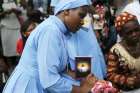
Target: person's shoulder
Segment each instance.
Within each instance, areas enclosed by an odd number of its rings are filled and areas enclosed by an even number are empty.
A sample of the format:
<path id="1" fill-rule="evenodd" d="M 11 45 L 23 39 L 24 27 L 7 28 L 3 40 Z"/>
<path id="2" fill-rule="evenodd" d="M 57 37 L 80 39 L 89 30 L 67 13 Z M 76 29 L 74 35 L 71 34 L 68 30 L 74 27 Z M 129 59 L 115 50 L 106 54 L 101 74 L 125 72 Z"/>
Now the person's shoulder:
<path id="1" fill-rule="evenodd" d="M 50 17 L 46 19 L 45 20 L 37 26 L 39 27 L 37 28 L 40 28 L 48 30 L 57 30 L 58 28 L 57 27 L 51 18 Z"/>
<path id="2" fill-rule="evenodd" d="M 54 23 L 49 19 L 47 19 L 45 20 L 36 27 L 32 33 L 31 34 L 33 38 L 34 36 L 38 38 L 44 36 L 44 35 L 48 36 L 49 34 L 49 37 L 55 36 L 53 37 L 59 37 L 59 31 L 60 33 L 59 28 L 54 24 L 56 23 Z"/>
<path id="3" fill-rule="evenodd" d="M 118 50 L 119 50 L 123 47 L 118 43 L 117 43 L 111 47 L 110 52 L 112 52 L 117 49 Z"/>

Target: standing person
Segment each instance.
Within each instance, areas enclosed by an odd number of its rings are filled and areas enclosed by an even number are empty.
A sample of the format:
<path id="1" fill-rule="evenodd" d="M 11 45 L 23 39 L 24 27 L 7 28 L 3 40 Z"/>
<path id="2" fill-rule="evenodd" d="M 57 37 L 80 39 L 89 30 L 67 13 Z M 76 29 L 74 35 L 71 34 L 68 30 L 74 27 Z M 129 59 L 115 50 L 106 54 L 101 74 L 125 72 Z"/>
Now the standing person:
<path id="1" fill-rule="evenodd" d="M 92 75 L 88 75 L 85 80 L 81 81 L 81 83 L 73 78 L 69 75 L 67 74 L 66 69 L 69 60 L 68 59 L 69 55 L 67 53 L 68 48 L 66 47 L 67 39 L 71 36 L 70 32 L 75 33 L 80 28 L 82 24 L 81 23 L 86 15 L 87 11 L 87 5 L 89 5 L 89 1 L 87 0 L 62 0 L 58 5 L 55 11 L 56 16 L 51 16 L 39 25 L 30 35 L 27 41 L 20 60 L 19 63 L 16 68 L 6 85 L 4 91 L 3 89 L 3 93 L 88 93 L 88 91 L 90 91 L 94 84 L 96 79 Z"/>
<path id="2" fill-rule="evenodd" d="M 25 21 L 21 27 L 20 31 L 21 33 L 21 37 L 18 39 L 16 49 L 18 55 L 21 56 L 23 49 L 25 45 L 26 41 L 30 34 L 35 28 L 35 27 L 43 21 L 41 18 L 42 17 L 42 13 L 38 10 L 35 10 L 31 11 L 28 15 L 27 21 L 26 19 Z"/>
<path id="3" fill-rule="evenodd" d="M 108 53 L 110 48 L 116 43 L 117 35 L 117 34 L 114 27 L 114 23 L 115 13 L 111 13 L 111 9 L 112 10 L 110 6 L 103 3 L 103 1 L 96 1 L 98 2 L 93 1 L 95 2 L 93 6 L 95 7 L 95 12 L 93 16 L 94 20 L 94 30 L 96 34 L 98 41 L 101 47 L 104 54 L 105 56 Z"/>
<path id="4" fill-rule="evenodd" d="M 1 20 L 1 36 L 2 44 L 3 52 L 3 56 L 6 57 L 6 61 L 9 66 L 9 75 L 14 68 L 16 64 L 16 42 L 20 34 L 19 32 L 20 26 L 20 24 L 17 16 L 21 14 L 21 12 L 18 8 L 17 10 L 17 4 L 16 6 L 15 1 L 11 0 L 11 1 L 4 0 L 3 4 L 2 4 L 4 16 L 3 17 Z"/>
<path id="5" fill-rule="evenodd" d="M 122 40 L 114 45 L 111 49 L 109 54 L 108 57 L 108 62 L 107 79 L 111 81 L 114 84 L 120 89 L 127 91 L 129 90 L 129 92 L 127 93 L 139 93 L 140 90 L 136 91 L 135 89 L 136 89 L 140 88 L 140 52 L 140 32 L 140 26 L 138 22 L 138 21 L 135 16 L 126 12 L 123 12 L 125 13 L 121 13 L 118 17 L 117 15 L 115 22 L 116 28 L 118 32 L 122 38 Z"/>

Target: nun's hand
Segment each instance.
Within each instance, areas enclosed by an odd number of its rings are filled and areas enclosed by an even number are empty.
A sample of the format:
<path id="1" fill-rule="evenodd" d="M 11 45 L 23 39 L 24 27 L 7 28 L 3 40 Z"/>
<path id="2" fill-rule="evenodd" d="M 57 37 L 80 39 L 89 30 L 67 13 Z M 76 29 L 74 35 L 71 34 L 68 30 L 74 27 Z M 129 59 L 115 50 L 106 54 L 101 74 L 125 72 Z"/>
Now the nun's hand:
<path id="1" fill-rule="evenodd" d="M 90 92 L 93 86 L 94 86 L 97 81 L 97 78 L 91 74 L 89 74 L 86 78 L 81 81 L 81 85 L 79 86 L 81 86 L 83 91 L 88 91 L 89 93 L 89 90 Z M 86 93 L 88 92 L 86 92 L 84 92 Z"/>

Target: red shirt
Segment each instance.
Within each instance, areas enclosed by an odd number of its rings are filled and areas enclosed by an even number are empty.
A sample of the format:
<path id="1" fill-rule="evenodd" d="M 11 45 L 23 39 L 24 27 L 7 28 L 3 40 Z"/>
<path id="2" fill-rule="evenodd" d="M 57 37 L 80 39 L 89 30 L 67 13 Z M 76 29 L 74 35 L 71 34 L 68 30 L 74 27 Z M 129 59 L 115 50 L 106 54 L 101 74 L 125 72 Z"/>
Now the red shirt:
<path id="1" fill-rule="evenodd" d="M 23 51 L 23 42 L 22 38 L 20 38 L 17 40 L 16 51 L 18 55 L 21 55 Z"/>

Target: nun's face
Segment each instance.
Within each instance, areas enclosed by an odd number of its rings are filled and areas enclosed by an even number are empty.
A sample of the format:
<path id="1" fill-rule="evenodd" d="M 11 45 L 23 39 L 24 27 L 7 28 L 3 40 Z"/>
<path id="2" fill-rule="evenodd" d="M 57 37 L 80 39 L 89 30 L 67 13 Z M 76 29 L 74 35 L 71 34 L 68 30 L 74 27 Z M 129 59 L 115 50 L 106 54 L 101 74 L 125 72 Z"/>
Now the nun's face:
<path id="1" fill-rule="evenodd" d="M 69 30 L 74 33 L 78 31 L 83 24 L 83 20 L 87 13 L 88 9 L 89 8 L 85 6 L 85 7 L 76 8 L 74 9 L 68 10 L 68 14 L 65 18 L 66 24 Z"/>

